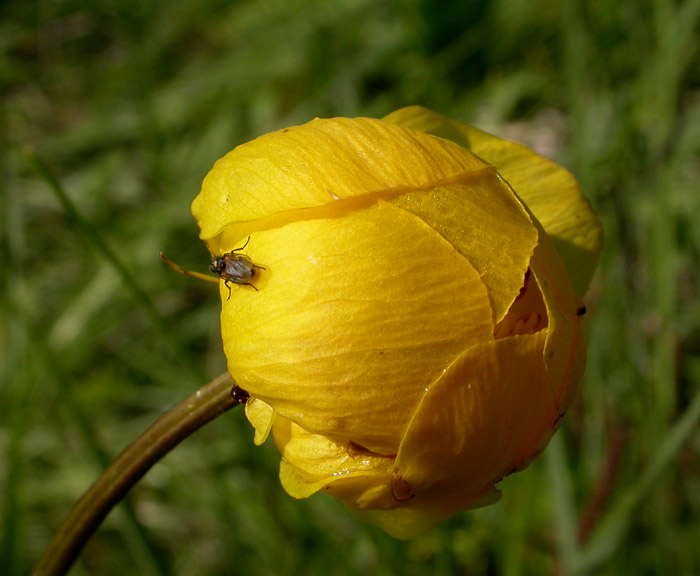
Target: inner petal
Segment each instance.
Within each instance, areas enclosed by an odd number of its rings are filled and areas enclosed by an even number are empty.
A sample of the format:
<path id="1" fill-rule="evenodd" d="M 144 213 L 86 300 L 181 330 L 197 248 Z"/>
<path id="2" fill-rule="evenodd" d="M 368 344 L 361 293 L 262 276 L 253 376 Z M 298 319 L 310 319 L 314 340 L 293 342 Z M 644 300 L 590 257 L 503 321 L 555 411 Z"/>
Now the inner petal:
<path id="1" fill-rule="evenodd" d="M 547 310 L 540 289 L 534 276 L 528 267 L 523 285 L 518 296 L 502 321 L 497 324 L 494 331 L 494 338 L 499 339 L 511 336 L 536 333 L 548 326 Z"/>

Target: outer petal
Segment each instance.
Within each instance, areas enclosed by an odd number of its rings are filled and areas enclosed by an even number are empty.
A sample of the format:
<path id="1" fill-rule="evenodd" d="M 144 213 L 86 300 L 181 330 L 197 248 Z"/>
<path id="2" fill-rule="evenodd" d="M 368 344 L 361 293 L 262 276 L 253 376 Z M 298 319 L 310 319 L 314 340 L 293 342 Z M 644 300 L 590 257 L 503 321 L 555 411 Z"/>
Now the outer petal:
<path id="1" fill-rule="evenodd" d="M 201 229 L 200 237 L 206 241 L 213 253 L 220 253 L 217 237 L 225 226 L 241 226 L 233 235 L 243 237 L 256 230 L 279 225 L 280 218 L 295 219 L 301 215 L 296 212 L 330 203 L 334 201 L 395 190 L 417 190 L 431 187 L 486 168 L 486 164 L 467 150 L 453 143 L 388 122 L 364 118 L 352 119 L 338 118 L 329 120 L 319 120 L 266 135 L 238 147 L 217 162 L 204 180 L 201 192 L 192 204 L 192 212 Z"/>
<path id="2" fill-rule="evenodd" d="M 398 539 L 412 539 L 425 535 L 455 514 L 455 510 L 448 513 L 437 513 L 429 507 L 421 507 L 412 501 L 405 506 L 388 510 L 378 509 L 357 510 L 349 506 L 350 510 L 358 519 L 377 525 L 390 535 Z M 480 508 L 496 503 L 500 498 L 500 493 L 490 486 L 483 494 L 475 497 L 470 504 L 470 509 Z"/>
<path id="3" fill-rule="evenodd" d="M 215 255 L 234 248 L 234 243 L 257 231 L 266 230 L 304 219 L 335 217 L 383 199 L 418 215 L 452 243 L 477 269 L 487 287 L 496 323 L 501 320 L 517 295 L 537 238 L 528 213 L 512 190 L 491 167 L 460 146 L 424 133 L 379 120 L 339 118 L 313 121 L 305 125 L 272 133 L 240 146 L 217 162 L 203 183 L 201 193 L 193 203 L 193 212 L 201 227 L 201 234 Z"/>
<path id="4" fill-rule="evenodd" d="M 479 273 L 488 290 L 494 314 L 494 324 L 501 321 L 519 293 L 523 279 L 538 240 L 538 232 L 527 212 L 509 187 L 503 183 L 495 172 L 487 171 L 481 173 L 470 182 L 438 187 L 426 194 L 408 193 L 392 198 L 391 202 L 417 215 L 453 244 L 458 251 L 467 258 Z"/>
<path id="5" fill-rule="evenodd" d="M 574 288 L 582 297 L 586 291 L 594 272 L 602 246 L 602 230 L 598 220 L 574 178 L 568 171 L 549 160 L 536 154 L 525 146 L 498 138 L 475 128 L 448 118 L 421 107 L 414 106 L 401 109 L 387 116 L 385 120 L 416 129 L 453 141 L 467 148 L 497 168 L 498 172 L 507 180 L 537 218 L 551 237 L 566 266 Z"/>
<path id="6" fill-rule="evenodd" d="M 251 397 L 245 404 L 245 414 L 251 424 L 255 430 L 255 435 L 254 442 L 257 446 L 263 444 L 267 438 L 272 428 L 275 418 L 275 414 L 271 406 L 267 404 L 258 398 Z"/>
<path id="7" fill-rule="evenodd" d="M 559 418 L 552 395 L 543 358 L 546 330 L 533 334 L 508 337 L 489 344 L 479 344 L 466 351 L 431 388 L 418 409 L 408 429 L 396 459 L 395 473 L 405 481 L 414 498 L 411 505 L 430 514 L 449 515 L 474 506 L 489 489 L 504 476 L 525 466 L 547 443 Z"/>
<path id="8" fill-rule="evenodd" d="M 257 293 L 247 286 L 235 287 L 230 299 L 222 282 L 222 333 L 229 370 L 241 387 L 270 405 L 277 412 L 311 432 L 354 442 L 380 454 L 395 454 L 409 420 L 426 389 L 469 344 L 493 339 L 492 313 L 486 290 L 478 272 L 439 234 L 414 215 L 383 201 L 366 209 L 351 212 L 340 218 L 305 220 L 252 235 L 247 251 L 255 263 L 267 268 L 256 277 Z"/>
<path id="9" fill-rule="evenodd" d="M 285 418 L 278 417 L 273 428 L 275 442 L 282 456 L 280 471 L 280 480 L 287 493 L 297 498 L 306 498 L 321 490 L 343 500 L 351 506 L 357 508 L 387 508 L 396 505 L 391 490 L 393 457 L 383 457 L 358 448 L 349 443 L 337 443 L 323 436 L 312 434 Z"/>
<path id="10" fill-rule="evenodd" d="M 547 341 L 545 347 L 544 358 L 552 391 L 560 416 L 566 412 L 574 396 L 584 372 L 586 353 L 581 324 L 581 315 L 584 309 L 582 300 L 573 290 L 568 280 L 568 275 L 553 244 L 545 233 L 541 233 L 539 243 L 535 251 L 531 264 L 532 271 L 541 291 L 548 315 Z"/>
<path id="11" fill-rule="evenodd" d="M 378 525 L 393 537 L 405 539 L 413 538 L 426 534 L 451 515 L 436 513 L 415 507 L 409 493 L 405 492 L 405 483 L 392 472 L 394 457 L 382 457 L 357 448 L 352 444 L 335 442 L 323 436 L 311 434 L 285 418 L 277 418 L 274 427 L 274 438 L 282 457 L 280 468 L 280 480 L 285 490 L 295 498 L 306 498 L 320 491 L 341 499 L 358 518 Z M 490 504 L 498 500 L 499 494 L 490 487 L 485 493 L 472 502 L 473 507 Z"/>
<path id="12" fill-rule="evenodd" d="M 275 440 L 282 455 L 280 477 L 286 490 L 295 497 L 305 497 L 322 490 L 343 500 L 359 518 L 377 524 L 396 538 L 414 538 L 428 532 L 457 512 L 490 504 L 500 497 L 492 485 L 509 473 L 524 468 L 546 445 L 554 432 L 559 418 L 551 393 L 543 358 L 546 333 L 542 331 L 535 334 L 505 338 L 492 345 L 479 345 L 459 358 L 431 388 L 418 409 L 395 461 L 365 452 L 356 452 L 347 444 L 339 444 L 321 436 L 310 434 L 291 422 L 275 423 Z M 522 405 L 533 406 L 534 410 L 522 411 Z"/>

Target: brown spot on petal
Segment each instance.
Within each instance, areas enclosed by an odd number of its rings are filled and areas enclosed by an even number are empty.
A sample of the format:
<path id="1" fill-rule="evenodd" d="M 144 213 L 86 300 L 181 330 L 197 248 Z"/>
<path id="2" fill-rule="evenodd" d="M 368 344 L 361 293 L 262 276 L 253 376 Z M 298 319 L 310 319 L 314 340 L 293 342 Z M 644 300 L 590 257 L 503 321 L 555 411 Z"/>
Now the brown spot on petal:
<path id="1" fill-rule="evenodd" d="M 411 487 L 399 474 L 394 471 L 391 481 L 392 494 L 395 500 L 401 502 L 407 501 L 413 498 L 415 495 L 411 493 Z"/>

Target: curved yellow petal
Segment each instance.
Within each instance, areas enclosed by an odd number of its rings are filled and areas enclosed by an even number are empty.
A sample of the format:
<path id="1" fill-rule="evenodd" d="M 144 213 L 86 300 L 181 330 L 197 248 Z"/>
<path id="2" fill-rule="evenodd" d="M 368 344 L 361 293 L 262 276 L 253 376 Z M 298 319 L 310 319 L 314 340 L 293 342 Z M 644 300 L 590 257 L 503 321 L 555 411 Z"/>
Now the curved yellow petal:
<path id="1" fill-rule="evenodd" d="M 390 510 L 356 510 L 350 509 L 354 516 L 361 521 L 376 525 L 392 537 L 403 540 L 413 539 L 426 535 L 448 519 L 451 515 L 427 515 L 422 511 L 417 511 L 410 508 L 402 508 Z"/>
<path id="2" fill-rule="evenodd" d="M 244 238 L 256 230 L 279 225 L 279 219 L 305 217 L 305 210 L 344 199 L 410 189 L 415 191 L 431 187 L 486 168 L 486 164 L 467 150 L 450 142 L 388 122 L 364 118 L 351 119 L 338 118 L 327 120 L 315 120 L 303 125 L 271 133 L 238 147 L 217 162 L 204 180 L 201 191 L 192 204 L 192 212 L 200 227 L 200 237 L 207 242 L 212 253 L 221 253 L 217 238 L 225 226 L 238 227 L 233 235 Z"/>
<path id="3" fill-rule="evenodd" d="M 451 514 L 473 507 L 505 475 L 525 467 L 548 442 L 559 418 L 547 376 L 543 356 L 546 338 L 546 329 L 534 334 L 507 337 L 491 343 L 478 344 L 465 352 L 430 389 L 419 406 L 409 426 L 396 458 L 395 473 L 405 481 L 413 496 L 412 505 L 439 514 Z"/>
<path id="4" fill-rule="evenodd" d="M 321 490 L 343 500 L 353 507 L 362 508 L 366 507 L 383 508 L 393 505 L 394 501 L 391 491 L 391 469 L 393 458 L 376 455 L 348 443 L 339 443 L 320 435 L 310 433 L 286 418 L 278 417 L 273 428 L 274 439 L 282 457 L 280 468 L 280 480 L 285 490 L 295 498 L 306 498 Z"/>
<path id="5" fill-rule="evenodd" d="M 428 533 L 455 512 L 435 511 L 429 502 L 412 499 L 410 493 L 405 492 L 406 484 L 393 472 L 394 458 L 373 454 L 350 443 L 338 443 L 320 435 L 311 434 L 287 419 L 280 417 L 275 420 L 274 438 L 282 457 L 280 467 L 280 481 L 285 490 L 294 498 L 306 498 L 320 491 L 341 499 L 355 516 L 362 520 L 378 525 L 389 534 L 400 539 L 414 538 Z M 501 495 L 490 485 L 482 494 L 474 496 L 470 503 L 471 508 L 493 504 Z"/>
<path id="6" fill-rule="evenodd" d="M 437 187 L 429 194 L 416 194 L 411 192 L 392 198 L 390 202 L 417 215 L 447 239 L 477 270 L 487 288 L 494 314 L 494 323 L 500 322 L 518 295 L 523 283 L 523 279 L 538 240 L 538 233 L 528 213 L 511 190 L 494 171 L 488 170 L 474 175 L 469 182 Z"/>
<path id="7" fill-rule="evenodd" d="M 453 120 L 421 107 L 414 106 L 397 110 L 383 119 L 456 142 L 494 166 L 513 188 L 540 222 L 553 241 L 564 262 L 574 287 L 581 297 L 585 293 L 595 270 L 602 246 L 602 229 L 598 220 L 572 174 L 548 159 L 538 155 L 525 146 L 496 137 L 473 127 Z"/>
<path id="8" fill-rule="evenodd" d="M 348 507 L 355 517 L 363 521 L 377 525 L 394 538 L 405 540 L 417 538 L 426 535 L 452 516 L 456 512 L 443 513 L 417 506 L 412 500 L 406 507 L 385 510 L 381 509 L 358 510 Z M 484 493 L 474 498 L 470 503 L 470 509 L 480 508 L 496 503 L 500 498 L 500 493 L 491 486 Z"/>
<path id="9" fill-rule="evenodd" d="M 379 201 L 368 208 L 351 212 L 340 218 L 304 220 L 252 235 L 246 251 L 254 263 L 266 268 L 255 278 L 259 293 L 246 286 L 234 287 L 230 298 L 222 282 L 222 334 L 229 371 L 240 386 L 310 432 L 353 441 L 379 454 L 395 454 L 407 423 L 426 389 L 468 344 L 493 339 L 492 313 L 485 287 L 476 269 L 440 235 L 419 218 L 390 204 Z"/>
<path id="10" fill-rule="evenodd" d="M 311 434 L 285 418 L 277 418 L 274 427 L 274 438 L 282 457 L 280 467 L 280 481 L 286 492 L 296 498 L 306 498 L 320 491 L 341 499 L 355 516 L 362 520 L 378 525 L 389 534 L 400 539 L 416 538 L 429 532 L 454 513 L 440 513 L 415 506 L 416 502 L 401 492 L 401 487 L 392 471 L 394 459 L 373 454 L 346 443 L 337 443 L 323 436 Z M 483 494 L 476 496 L 472 502 L 472 508 L 488 505 L 498 500 L 500 496 L 490 485 Z"/>
<path id="11" fill-rule="evenodd" d="M 548 320 L 547 339 L 544 352 L 544 358 L 553 395 L 560 415 L 566 412 L 574 396 L 584 372 L 586 356 L 585 343 L 581 326 L 582 316 L 585 310 L 581 298 L 573 289 L 569 282 L 567 271 L 547 234 L 541 233 L 539 242 L 532 259 L 531 269 L 540 289 L 547 311 Z"/>
<path id="12" fill-rule="evenodd" d="M 260 445 L 265 442 L 272 428 L 275 418 L 275 413 L 270 405 L 257 398 L 252 397 L 245 403 L 245 415 L 255 430 L 254 444 Z"/>

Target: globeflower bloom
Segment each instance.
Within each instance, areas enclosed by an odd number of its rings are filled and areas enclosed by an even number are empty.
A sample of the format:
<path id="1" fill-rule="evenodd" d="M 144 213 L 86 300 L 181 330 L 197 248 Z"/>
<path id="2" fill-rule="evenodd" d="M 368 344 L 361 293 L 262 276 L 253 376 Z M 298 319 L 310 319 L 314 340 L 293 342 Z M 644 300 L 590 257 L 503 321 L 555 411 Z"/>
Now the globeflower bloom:
<path id="1" fill-rule="evenodd" d="M 321 491 L 341 499 L 352 511 L 401 539 L 421 536 L 455 513 L 495 502 L 500 494 L 494 487 L 507 474 L 523 469 L 546 446 L 570 404 L 585 367 L 585 348 L 582 336 L 583 297 L 597 262 L 602 237 L 598 221 L 570 173 L 525 147 L 495 137 L 420 107 L 400 109 L 383 119 L 320 119 L 272 133 L 240 146 L 214 164 L 191 208 L 212 255 L 219 257 L 240 248 L 256 267 L 249 286 L 219 283 L 222 299 L 221 328 L 228 369 L 239 386 L 251 394 L 245 412 L 255 429 L 255 443 L 263 443 L 271 431 L 281 455 L 280 478 L 286 492 L 301 499 Z"/>

